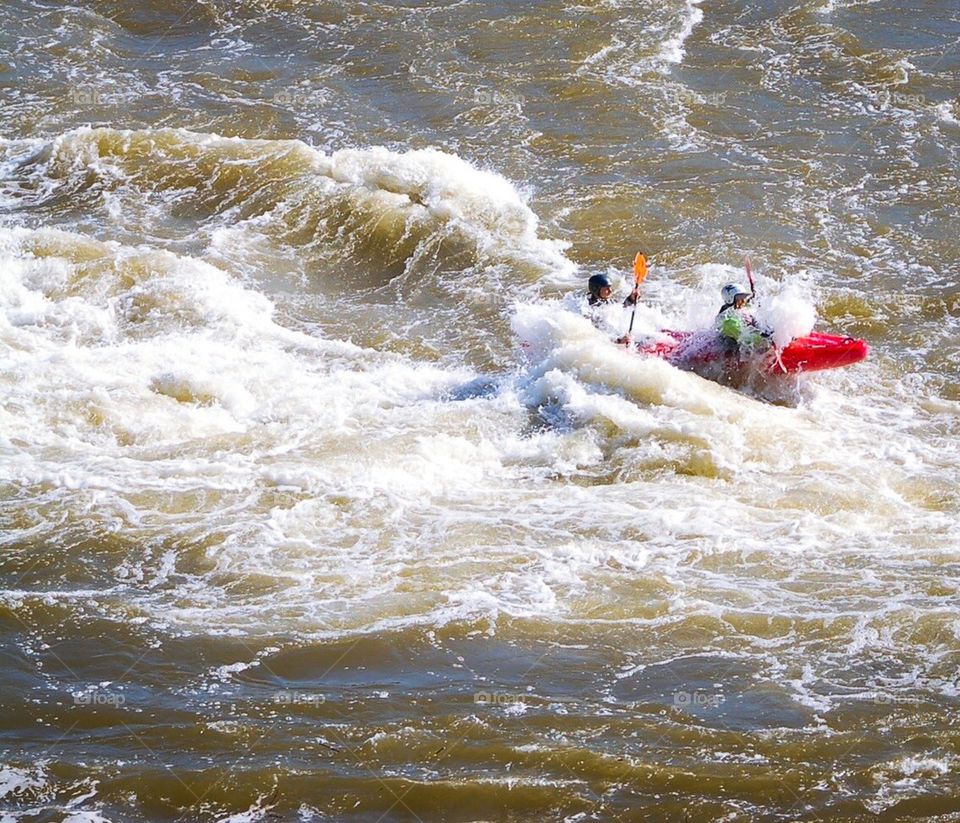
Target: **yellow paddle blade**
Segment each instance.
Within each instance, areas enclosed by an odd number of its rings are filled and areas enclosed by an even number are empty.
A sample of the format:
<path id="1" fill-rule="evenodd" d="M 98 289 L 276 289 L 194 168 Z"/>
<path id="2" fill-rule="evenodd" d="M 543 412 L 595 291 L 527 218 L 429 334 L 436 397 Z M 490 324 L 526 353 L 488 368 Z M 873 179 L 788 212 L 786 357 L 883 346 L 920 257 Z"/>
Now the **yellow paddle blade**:
<path id="1" fill-rule="evenodd" d="M 642 253 L 638 253 L 634 261 L 635 282 L 638 287 L 643 280 L 644 280 L 647 274 L 647 264 L 644 256 Z"/>

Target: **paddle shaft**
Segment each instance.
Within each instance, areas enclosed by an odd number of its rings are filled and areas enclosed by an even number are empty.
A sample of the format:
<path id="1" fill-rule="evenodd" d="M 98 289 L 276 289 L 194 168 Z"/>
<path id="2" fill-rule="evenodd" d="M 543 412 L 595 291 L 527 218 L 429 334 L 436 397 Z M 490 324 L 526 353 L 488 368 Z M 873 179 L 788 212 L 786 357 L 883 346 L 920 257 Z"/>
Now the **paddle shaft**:
<path id="1" fill-rule="evenodd" d="M 637 253 L 634 263 L 635 283 L 635 291 L 637 290 L 647 274 L 647 267 L 645 258 L 642 253 Z M 636 312 L 637 300 L 635 299 L 633 305 L 632 313 L 627 335 L 631 335 L 634 324 Z"/>

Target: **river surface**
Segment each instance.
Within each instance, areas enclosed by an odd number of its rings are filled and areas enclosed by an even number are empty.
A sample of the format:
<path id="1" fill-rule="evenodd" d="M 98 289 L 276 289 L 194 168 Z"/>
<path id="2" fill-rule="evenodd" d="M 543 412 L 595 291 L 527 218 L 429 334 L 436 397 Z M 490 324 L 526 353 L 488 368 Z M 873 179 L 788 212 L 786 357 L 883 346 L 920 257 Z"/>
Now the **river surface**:
<path id="1" fill-rule="evenodd" d="M 0 0 L 0 822 L 73 823 L 317 821 L 960 821 L 960 7 L 955 0 L 647 0 L 387 2 L 269 0 Z M 579 313 L 587 277 L 606 272 L 624 295 L 636 251 L 650 259 L 635 332 L 706 327 L 749 253 L 769 317 L 870 341 L 868 361 L 777 386 L 729 388 L 617 347 Z M 630 315 L 613 308 L 607 321 L 624 330 Z"/>

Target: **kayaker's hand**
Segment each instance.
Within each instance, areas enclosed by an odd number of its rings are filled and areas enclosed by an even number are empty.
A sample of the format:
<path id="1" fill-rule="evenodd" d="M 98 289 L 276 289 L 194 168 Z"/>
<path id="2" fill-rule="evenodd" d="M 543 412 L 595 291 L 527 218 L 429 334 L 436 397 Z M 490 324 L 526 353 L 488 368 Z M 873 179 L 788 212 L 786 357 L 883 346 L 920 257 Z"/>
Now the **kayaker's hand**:
<path id="1" fill-rule="evenodd" d="M 633 343 L 631 335 L 626 334 L 616 340 L 616 343 L 619 344 L 624 345 L 628 347 Z"/>

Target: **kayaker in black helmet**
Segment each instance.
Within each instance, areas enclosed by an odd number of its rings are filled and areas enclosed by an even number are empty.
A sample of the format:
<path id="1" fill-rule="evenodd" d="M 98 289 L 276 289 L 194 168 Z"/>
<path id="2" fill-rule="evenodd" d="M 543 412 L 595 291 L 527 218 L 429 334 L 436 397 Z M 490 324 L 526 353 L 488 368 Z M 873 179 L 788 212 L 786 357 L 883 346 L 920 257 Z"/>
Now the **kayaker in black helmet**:
<path id="1" fill-rule="evenodd" d="M 608 319 L 596 310 L 601 307 L 611 305 L 613 301 L 613 286 L 608 276 L 604 274 L 595 274 L 589 278 L 588 284 L 589 294 L 587 303 L 591 310 L 589 314 L 591 320 L 598 329 L 610 332 Z M 639 290 L 636 286 L 627 296 L 622 303 L 624 307 L 632 306 L 637 302 L 639 295 Z M 616 337 L 615 342 L 629 346 L 632 342 L 631 336 L 627 334 Z"/>
<path id="2" fill-rule="evenodd" d="M 610 303 L 613 292 L 612 284 L 608 276 L 604 274 L 595 274 L 589 278 L 588 284 L 589 292 L 588 302 L 590 306 L 602 305 L 606 305 Z M 623 306 L 628 307 L 633 305 L 637 302 L 639 295 L 639 290 L 636 286 L 623 302 Z"/>

